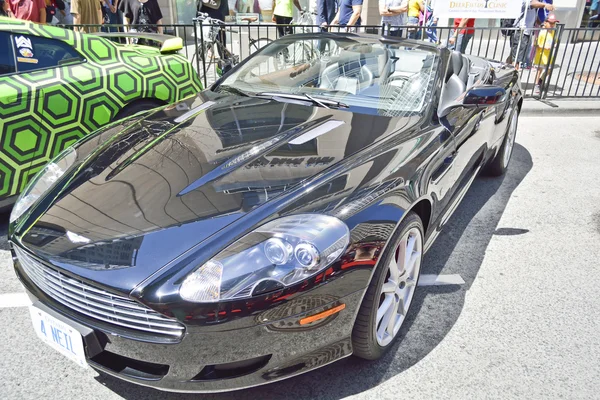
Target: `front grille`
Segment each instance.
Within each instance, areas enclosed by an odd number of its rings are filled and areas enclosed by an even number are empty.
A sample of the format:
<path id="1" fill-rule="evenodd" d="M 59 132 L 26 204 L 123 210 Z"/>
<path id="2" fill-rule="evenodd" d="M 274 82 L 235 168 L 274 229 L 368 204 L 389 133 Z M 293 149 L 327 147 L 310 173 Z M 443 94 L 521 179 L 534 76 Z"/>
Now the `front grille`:
<path id="1" fill-rule="evenodd" d="M 162 315 L 129 298 L 113 294 L 67 276 L 60 272 L 47 266 L 18 247 L 14 246 L 17 257 L 23 269 L 31 280 L 44 292 L 58 302 L 77 312 L 97 320 L 134 330 L 172 337 L 181 337 L 184 331 L 184 326 L 177 321 Z"/>

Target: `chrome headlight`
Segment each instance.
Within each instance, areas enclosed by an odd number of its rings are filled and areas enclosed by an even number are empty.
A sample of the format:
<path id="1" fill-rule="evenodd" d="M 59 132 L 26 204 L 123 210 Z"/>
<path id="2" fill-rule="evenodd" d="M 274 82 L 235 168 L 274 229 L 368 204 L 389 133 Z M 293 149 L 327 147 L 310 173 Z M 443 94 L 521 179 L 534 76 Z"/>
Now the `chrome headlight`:
<path id="1" fill-rule="evenodd" d="M 48 163 L 42 170 L 38 172 L 25 188 L 17 200 L 13 208 L 9 219 L 11 223 L 15 221 L 20 217 L 69 169 L 74 163 L 77 157 L 76 151 L 71 147 L 69 147 Z"/>
<path id="2" fill-rule="evenodd" d="M 345 223 L 334 217 L 315 214 L 305 214 L 279 218 L 262 226 L 233 243 L 199 268 L 187 276 L 181 286 L 179 294 L 183 299 L 193 302 L 214 302 L 225 300 L 246 298 L 286 287 L 302 281 L 319 272 L 334 262 L 345 251 L 350 239 L 349 230 Z"/>

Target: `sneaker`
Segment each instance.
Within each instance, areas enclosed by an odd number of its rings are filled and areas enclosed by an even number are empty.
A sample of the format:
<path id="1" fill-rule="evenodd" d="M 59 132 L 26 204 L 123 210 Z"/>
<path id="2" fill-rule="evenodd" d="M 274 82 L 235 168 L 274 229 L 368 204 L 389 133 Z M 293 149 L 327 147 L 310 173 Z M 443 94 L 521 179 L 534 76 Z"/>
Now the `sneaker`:
<path id="1" fill-rule="evenodd" d="M 537 83 L 534 87 L 533 94 L 534 96 L 539 97 L 541 94 L 541 89 L 540 85 L 537 85 Z"/>

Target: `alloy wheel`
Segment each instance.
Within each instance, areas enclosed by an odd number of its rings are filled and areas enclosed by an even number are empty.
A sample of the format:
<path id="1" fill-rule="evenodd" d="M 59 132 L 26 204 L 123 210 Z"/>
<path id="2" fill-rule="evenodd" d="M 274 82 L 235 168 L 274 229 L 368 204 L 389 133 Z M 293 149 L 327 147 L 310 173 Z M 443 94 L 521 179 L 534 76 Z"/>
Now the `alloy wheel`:
<path id="1" fill-rule="evenodd" d="M 518 123 L 518 114 L 515 109 L 511 118 L 508 133 L 507 131 L 507 136 L 505 144 L 504 157 L 503 162 L 505 169 L 508 165 L 512 154 L 512 152 L 514 145 Z"/>
<path id="2" fill-rule="evenodd" d="M 396 249 L 395 254 L 391 259 L 387 266 L 386 278 L 381 288 L 379 305 L 375 321 L 375 332 L 378 344 L 383 347 L 388 345 L 397 335 L 409 309 L 417 284 L 421 265 L 423 244 L 420 229 L 413 228 L 404 234 Z"/>

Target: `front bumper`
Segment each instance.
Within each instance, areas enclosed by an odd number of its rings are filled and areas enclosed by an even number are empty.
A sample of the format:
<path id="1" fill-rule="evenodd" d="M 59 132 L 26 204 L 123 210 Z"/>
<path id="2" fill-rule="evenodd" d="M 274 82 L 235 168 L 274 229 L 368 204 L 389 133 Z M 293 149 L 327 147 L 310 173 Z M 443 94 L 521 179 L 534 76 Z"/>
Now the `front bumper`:
<path id="1" fill-rule="evenodd" d="M 96 369 L 130 382 L 163 390 L 182 392 L 219 392 L 256 386 L 287 378 L 309 371 L 350 355 L 352 351 L 351 334 L 354 321 L 364 291 L 349 283 L 356 282 L 351 273 L 326 285 L 321 286 L 281 305 L 243 318 L 252 318 L 253 324 L 238 320 L 225 323 L 220 331 L 208 330 L 200 326 L 186 326 L 186 332 L 180 343 L 151 343 L 124 337 L 96 327 L 38 289 L 19 268 L 16 262 L 16 271 L 33 302 L 45 306 L 46 311 L 62 318 L 73 321 L 73 325 L 92 329 L 94 334 L 84 334 L 84 344 L 89 364 Z M 343 303 L 346 307 L 341 312 L 306 326 L 299 325 L 299 320 Z M 348 295 L 340 297 L 330 295 L 340 291 L 341 284 Z M 357 270 L 352 273 L 363 275 L 371 271 Z M 270 321 L 261 325 L 262 320 Z"/>

